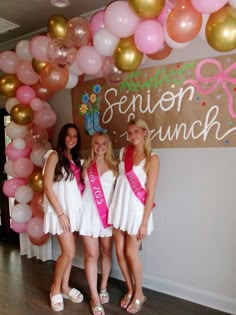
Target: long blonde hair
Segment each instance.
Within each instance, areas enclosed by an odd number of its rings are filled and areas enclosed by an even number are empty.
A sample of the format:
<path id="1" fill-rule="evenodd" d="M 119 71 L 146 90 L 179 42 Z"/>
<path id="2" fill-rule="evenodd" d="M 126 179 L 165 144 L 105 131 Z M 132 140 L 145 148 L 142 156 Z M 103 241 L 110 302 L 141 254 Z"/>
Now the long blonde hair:
<path id="1" fill-rule="evenodd" d="M 149 168 L 150 164 L 151 154 L 151 147 L 150 132 L 149 128 L 147 124 L 144 120 L 137 118 L 133 119 L 130 119 L 128 123 L 128 127 L 130 125 L 135 125 L 138 127 L 143 129 L 146 133 L 144 140 L 144 151 L 145 159 L 146 159 L 144 168 L 146 171 L 147 172 Z"/>
<path id="2" fill-rule="evenodd" d="M 96 137 L 98 136 L 102 136 L 105 138 L 106 138 L 108 146 L 107 145 L 107 150 L 105 154 L 104 159 L 109 169 L 113 171 L 114 176 L 117 176 L 118 172 L 118 162 L 114 155 L 112 147 L 112 143 L 110 137 L 107 133 L 100 132 L 96 132 L 92 137 L 92 138 L 90 146 L 89 156 L 85 161 L 83 165 L 83 174 L 90 165 L 92 163 L 95 161 L 95 156 L 93 148 L 95 141 Z"/>

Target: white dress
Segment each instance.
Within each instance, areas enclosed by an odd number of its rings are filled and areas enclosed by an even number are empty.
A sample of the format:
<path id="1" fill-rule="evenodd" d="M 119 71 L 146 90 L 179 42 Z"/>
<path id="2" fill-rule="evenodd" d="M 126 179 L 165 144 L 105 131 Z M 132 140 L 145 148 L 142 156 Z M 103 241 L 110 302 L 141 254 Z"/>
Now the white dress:
<path id="1" fill-rule="evenodd" d="M 125 173 L 124 162 L 122 159 L 124 148 L 122 148 L 120 152 L 119 175 L 117 179 L 115 190 L 113 196 L 112 202 L 110 207 L 109 212 L 108 222 L 113 225 L 114 228 L 119 229 L 126 232 L 130 235 L 137 235 L 140 226 L 142 221 L 144 210 L 144 206 L 140 200 L 135 196 L 129 183 Z M 146 182 L 146 174 L 143 168 L 145 164 L 145 159 L 143 159 L 138 166 L 133 165 L 133 170 L 140 182 L 143 188 L 145 188 Z M 153 218 L 151 212 L 149 219 L 147 229 L 147 235 L 150 235 L 153 230 Z"/>
<path id="2" fill-rule="evenodd" d="M 77 184 L 75 176 L 72 180 L 65 180 L 64 178 L 59 182 L 53 182 L 53 189 L 62 208 L 63 208 L 64 212 L 68 217 L 70 222 L 71 232 L 78 231 L 79 225 L 79 212 L 82 205 L 82 201 L 81 194 L 79 190 Z M 61 228 L 59 220 L 57 214 L 44 193 L 44 233 L 50 233 L 54 235 L 57 234 L 61 234 L 64 232 Z M 50 154 L 54 150 L 49 150 L 45 156 L 45 165 L 47 160 L 47 159 Z"/>
<path id="3" fill-rule="evenodd" d="M 81 235 L 91 236 L 95 238 L 100 237 L 108 237 L 112 236 L 112 227 L 110 226 L 106 228 L 103 227 L 93 196 L 91 188 L 87 174 L 85 171 L 85 176 L 84 181 L 85 185 L 85 189 L 82 196 L 82 208 L 80 211 L 80 218 L 79 231 Z M 103 191 L 108 208 L 109 208 L 114 190 L 114 186 L 116 178 L 111 170 L 107 170 L 101 177 L 100 175 L 100 180 Z"/>

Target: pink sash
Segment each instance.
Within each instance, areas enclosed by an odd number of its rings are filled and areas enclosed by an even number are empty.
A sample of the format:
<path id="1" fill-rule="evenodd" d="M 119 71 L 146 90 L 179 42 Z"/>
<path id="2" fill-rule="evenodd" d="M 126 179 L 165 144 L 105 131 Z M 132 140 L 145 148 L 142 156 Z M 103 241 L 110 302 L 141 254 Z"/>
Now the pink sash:
<path id="1" fill-rule="evenodd" d="M 80 191 L 81 194 L 81 196 L 84 190 L 84 183 L 81 182 L 80 175 L 80 170 L 71 160 L 70 162 L 70 167 L 72 171 L 74 174 L 77 184 L 78 187 Z"/>
<path id="2" fill-rule="evenodd" d="M 104 228 L 106 228 L 109 226 L 108 221 L 108 209 L 105 198 L 103 190 L 101 184 L 98 172 L 95 161 L 88 167 L 87 172 L 88 177 L 91 188 L 93 195 L 94 200 L 96 204 L 97 209 L 102 223 Z"/>
<path id="3" fill-rule="evenodd" d="M 145 205 L 146 195 L 146 191 L 142 186 L 138 178 L 134 172 L 133 169 L 133 152 L 134 150 L 132 146 L 128 146 L 126 150 L 124 162 L 126 176 L 128 180 L 130 185 L 133 192 L 136 196 L 142 203 L 144 205 Z M 153 203 L 153 207 L 155 207 L 155 203 Z"/>

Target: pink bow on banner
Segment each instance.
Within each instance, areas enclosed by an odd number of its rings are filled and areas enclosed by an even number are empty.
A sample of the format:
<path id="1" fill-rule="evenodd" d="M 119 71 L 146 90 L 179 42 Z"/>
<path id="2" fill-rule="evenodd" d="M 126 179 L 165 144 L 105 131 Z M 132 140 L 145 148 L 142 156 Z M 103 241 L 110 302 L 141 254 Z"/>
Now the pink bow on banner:
<path id="1" fill-rule="evenodd" d="M 231 116 L 231 117 L 236 118 L 236 114 L 233 109 L 233 97 L 231 92 L 227 85 L 227 81 L 231 83 L 236 84 L 236 78 L 231 77 L 228 75 L 232 70 L 236 69 L 236 63 L 235 63 L 230 66 L 225 70 L 223 68 L 220 62 L 214 59 L 207 59 L 200 61 L 197 66 L 195 72 L 197 79 L 201 82 L 207 83 L 214 82 L 214 83 L 210 88 L 205 90 L 201 87 L 197 81 L 190 79 L 186 80 L 183 84 L 192 83 L 201 93 L 206 95 L 211 93 L 218 85 L 220 83 L 221 83 L 225 91 L 228 96 L 228 98 L 229 104 L 228 102 L 229 112 Z M 215 75 L 210 77 L 203 77 L 201 74 L 201 67 L 204 65 L 209 64 L 213 64 L 217 66 L 219 70 L 218 74 Z"/>

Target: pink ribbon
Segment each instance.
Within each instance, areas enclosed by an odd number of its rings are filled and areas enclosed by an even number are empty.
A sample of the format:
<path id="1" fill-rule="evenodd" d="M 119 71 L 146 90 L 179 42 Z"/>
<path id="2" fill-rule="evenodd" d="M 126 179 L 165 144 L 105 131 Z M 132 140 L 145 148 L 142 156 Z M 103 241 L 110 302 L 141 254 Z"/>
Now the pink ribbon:
<path id="1" fill-rule="evenodd" d="M 231 77 L 228 75 L 231 71 L 236 69 L 236 63 L 235 63 L 230 66 L 225 70 L 223 68 L 220 62 L 214 59 L 207 59 L 200 61 L 197 66 L 195 72 L 197 78 L 200 82 L 209 83 L 213 82 L 213 84 L 209 89 L 205 89 L 205 90 L 201 87 L 197 81 L 190 79 L 186 80 L 183 84 L 192 83 L 201 93 L 206 95 L 210 93 L 221 83 L 228 97 L 228 102 L 229 112 L 231 116 L 231 117 L 236 118 L 236 114 L 233 109 L 233 97 L 231 92 L 227 85 L 227 81 L 233 84 L 236 84 L 236 78 Z M 217 74 L 210 77 L 205 77 L 201 75 L 201 68 L 202 66 L 207 64 L 207 63 L 216 65 L 219 71 Z"/>
<path id="2" fill-rule="evenodd" d="M 146 191 L 142 186 L 138 178 L 134 172 L 133 169 L 133 148 L 132 146 L 128 146 L 126 150 L 125 157 L 124 161 L 125 169 L 126 176 L 128 180 L 132 190 L 136 197 L 140 200 L 143 205 L 145 205 L 146 195 Z M 153 207 L 155 207 L 155 203 L 153 203 Z"/>
<path id="3" fill-rule="evenodd" d="M 109 226 L 108 221 L 108 208 L 106 202 L 106 201 L 102 187 L 99 176 L 96 164 L 95 162 L 89 166 L 87 170 L 87 173 L 92 192 L 94 200 L 102 223 L 104 228 L 106 228 Z"/>
<path id="4" fill-rule="evenodd" d="M 80 171 L 79 167 L 77 167 L 71 160 L 70 163 L 70 167 L 71 169 L 74 174 L 77 184 L 78 187 L 80 191 L 81 194 L 81 196 L 84 190 L 84 184 L 85 183 L 81 182 L 80 175 Z"/>

